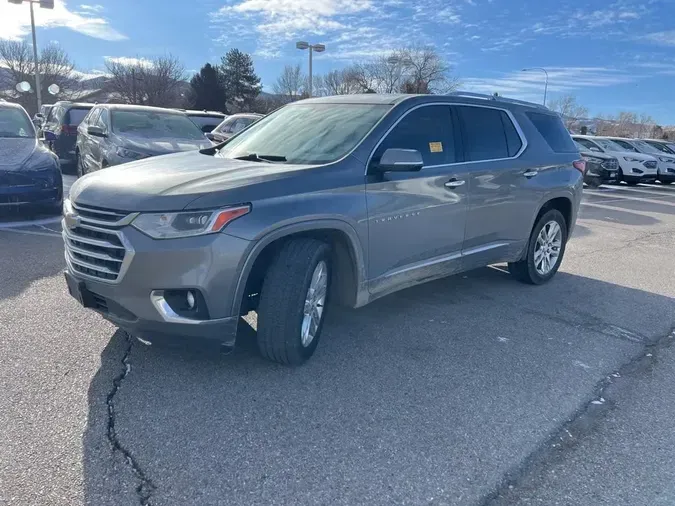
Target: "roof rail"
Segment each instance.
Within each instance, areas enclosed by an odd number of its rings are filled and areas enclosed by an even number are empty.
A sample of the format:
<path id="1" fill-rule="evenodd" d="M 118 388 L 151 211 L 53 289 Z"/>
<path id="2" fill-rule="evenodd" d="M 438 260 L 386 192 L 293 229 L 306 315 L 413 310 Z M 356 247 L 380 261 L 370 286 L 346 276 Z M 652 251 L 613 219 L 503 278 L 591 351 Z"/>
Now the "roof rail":
<path id="1" fill-rule="evenodd" d="M 487 100 L 498 101 L 517 104 L 549 110 L 544 105 L 526 101 L 504 97 L 503 96 L 469 92 L 457 91 L 459 92 L 451 92 L 446 95 L 480 99 Z"/>

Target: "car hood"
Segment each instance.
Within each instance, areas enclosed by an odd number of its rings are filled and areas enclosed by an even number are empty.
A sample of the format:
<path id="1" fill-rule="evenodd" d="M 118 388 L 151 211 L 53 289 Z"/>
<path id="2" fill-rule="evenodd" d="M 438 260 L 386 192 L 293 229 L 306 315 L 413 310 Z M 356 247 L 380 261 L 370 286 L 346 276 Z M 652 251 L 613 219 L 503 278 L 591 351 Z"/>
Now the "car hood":
<path id="1" fill-rule="evenodd" d="M 640 153 L 637 153 L 629 151 L 606 151 L 606 153 L 616 157 L 631 157 L 638 160 L 643 161 L 656 161 L 656 158 L 653 156 Z"/>
<path id="2" fill-rule="evenodd" d="M 150 139 L 140 136 L 128 135 L 120 136 L 122 147 L 138 152 L 154 156 L 179 152 L 202 149 L 212 145 L 210 141 L 205 137 L 199 140 L 174 138 L 156 138 Z"/>
<path id="3" fill-rule="evenodd" d="M 116 166 L 89 174 L 76 181 L 70 191 L 71 199 L 80 204 L 127 211 L 160 211 L 181 210 L 197 198 L 215 192 L 220 192 L 224 198 L 218 205 L 226 205 L 249 201 L 238 189 L 265 183 L 286 177 L 312 167 L 305 165 L 275 164 L 227 159 L 203 154 L 198 151 L 192 151 L 146 159 Z"/>
<path id="4" fill-rule="evenodd" d="M 581 151 L 580 154 L 585 157 L 591 157 L 603 160 L 610 160 L 616 158 L 615 156 L 609 155 L 604 153 L 600 153 L 592 151 Z"/>
<path id="5" fill-rule="evenodd" d="M 0 138 L 0 170 L 4 172 L 11 171 L 27 171 L 35 169 L 42 169 L 58 165 L 55 156 L 43 145 L 35 138 Z"/>

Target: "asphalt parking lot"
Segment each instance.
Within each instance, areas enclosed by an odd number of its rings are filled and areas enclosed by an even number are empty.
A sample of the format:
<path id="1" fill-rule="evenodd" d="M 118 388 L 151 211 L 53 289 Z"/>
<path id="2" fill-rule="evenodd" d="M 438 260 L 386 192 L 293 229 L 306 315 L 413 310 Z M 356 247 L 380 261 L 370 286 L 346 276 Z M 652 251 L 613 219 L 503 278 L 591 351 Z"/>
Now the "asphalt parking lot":
<path id="1" fill-rule="evenodd" d="M 141 345 L 68 297 L 62 276 L 63 248 L 57 222 L 0 229 L 0 505 L 371 504 L 582 504 L 551 499 L 565 497 L 559 485 L 541 477 L 562 457 L 549 455 L 552 442 L 569 437 L 592 440 L 593 427 L 573 422 L 593 417 L 593 409 L 608 408 L 611 388 L 627 376 L 626 368 L 658 353 L 675 324 L 675 186 L 643 185 L 633 188 L 617 186 L 586 191 L 578 223 L 558 276 L 546 286 L 532 287 L 516 283 L 499 265 L 405 290 L 358 310 L 330 311 L 321 343 L 311 362 L 295 370 L 266 362 L 254 351 L 252 329 L 244 327 L 239 338 L 243 344 L 227 357 L 212 350 L 167 349 Z M 638 368 L 633 375 L 652 374 Z"/>

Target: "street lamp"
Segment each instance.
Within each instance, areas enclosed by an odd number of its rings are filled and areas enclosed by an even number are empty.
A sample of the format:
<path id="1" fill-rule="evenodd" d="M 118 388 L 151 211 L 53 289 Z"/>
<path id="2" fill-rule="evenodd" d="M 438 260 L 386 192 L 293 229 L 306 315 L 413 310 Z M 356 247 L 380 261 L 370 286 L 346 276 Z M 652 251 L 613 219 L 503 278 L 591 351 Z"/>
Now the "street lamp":
<path id="1" fill-rule="evenodd" d="M 312 45 L 307 42 L 303 41 L 296 42 L 296 48 L 302 50 L 309 49 L 309 85 L 308 93 L 309 97 L 312 97 L 312 87 L 313 83 L 312 76 L 312 59 L 313 51 L 320 52 L 318 53 L 325 51 L 325 45 L 321 44 L 316 44 Z"/>
<path id="2" fill-rule="evenodd" d="M 30 7 L 30 11 L 32 35 L 35 71 L 37 106 L 37 112 L 40 112 L 42 103 L 40 77 L 38 63 L 38 56 L 36 38 L 33 3 L 39 4 L 40 8 L 53 9 L 54 7 L 54 0 L 12 0 L 8 0 L 9 3 L 21 5 L 25 1 L 29 3 Z"/>
<path id="3" fill-rule="evenodd" d="M 544 98 L 543 105 L 546 106 L 547 95 L 548 79 L 549 79 L 547 70 L 545 69 L 540 67 L 537 67 L 533 68 L 526 68 L 522 69 L 523 72 L 532 71 L 543 71 L 545 75 L 545 81 Z"/>

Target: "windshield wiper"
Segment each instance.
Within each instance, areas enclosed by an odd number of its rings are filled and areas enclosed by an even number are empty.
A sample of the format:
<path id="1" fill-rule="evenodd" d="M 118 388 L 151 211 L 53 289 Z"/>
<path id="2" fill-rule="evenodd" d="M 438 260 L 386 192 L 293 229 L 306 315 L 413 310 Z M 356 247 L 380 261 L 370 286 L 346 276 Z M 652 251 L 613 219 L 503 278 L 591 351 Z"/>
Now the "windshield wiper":
<path id="1" fill-rule="evenodd" d="M 277 162 L 286 162 L 286 156 L 274 155 L 259 155 L 255 153 L 249 153 L 249 154 L 236 157 L 233 158 L 239 160 L 251 161 L 264 162 L 268 163 Z"/>

